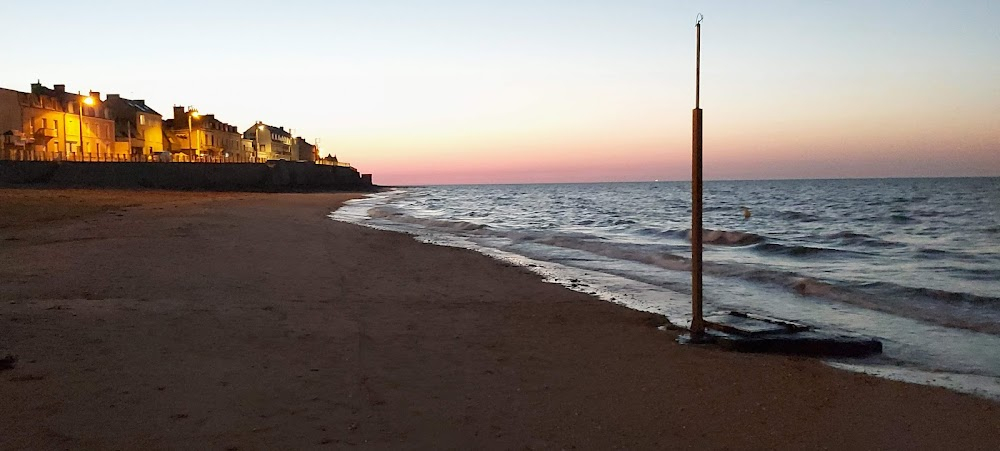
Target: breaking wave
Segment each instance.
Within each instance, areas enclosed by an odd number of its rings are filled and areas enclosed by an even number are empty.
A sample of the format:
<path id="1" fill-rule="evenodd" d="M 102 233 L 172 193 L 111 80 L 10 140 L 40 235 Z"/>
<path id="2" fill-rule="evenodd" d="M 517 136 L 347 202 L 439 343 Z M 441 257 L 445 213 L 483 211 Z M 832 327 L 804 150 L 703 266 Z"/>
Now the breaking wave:
<path id="1" fill-rule="evenodd" d="M 764 241 L 764 237 L 750 233 L 735 231 L 728 231 L 705 229 L 703 232 L 703 243 L 714 245 L 741 246 L 745 246 L 755 244 Z M 687 235 L 690 239 L 690 230 Z"/>
<path id="2" fill-rule="evenodd" d="M 404 214 L 401 210 L 391 207 L 376 207 L 368 210 L 368 215 L 373 218 L 388 219 L 392 221 L 425 226 L 444 230 L 463 231 L 475 231 L 487 228 L 485 224 L 478 224 L 470 222 L 440 219 L 424 218 L 418 218 Z"/>

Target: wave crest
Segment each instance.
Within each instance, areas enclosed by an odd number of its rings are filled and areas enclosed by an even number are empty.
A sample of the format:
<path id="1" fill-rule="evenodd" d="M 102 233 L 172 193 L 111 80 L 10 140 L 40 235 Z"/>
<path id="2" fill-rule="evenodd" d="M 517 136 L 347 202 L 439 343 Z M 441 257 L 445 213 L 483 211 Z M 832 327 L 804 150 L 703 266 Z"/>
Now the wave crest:
<path id="1" fill-rule="evenodd" d="M 738 246 L 745 246 L 764 242 L 764 237 L 746 232 L 703 229 L 702 239 L 704 244 Z M 688 230 L 688 239 L 690 240 L 691 234 Z"/>

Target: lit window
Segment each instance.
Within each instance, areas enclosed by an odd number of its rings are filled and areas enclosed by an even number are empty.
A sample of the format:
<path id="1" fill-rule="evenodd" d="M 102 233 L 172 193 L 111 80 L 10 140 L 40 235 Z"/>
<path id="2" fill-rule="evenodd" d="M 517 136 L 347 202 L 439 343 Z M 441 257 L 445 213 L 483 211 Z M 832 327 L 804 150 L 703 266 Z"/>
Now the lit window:
<path id="1" fill-rule="evenodd" d="M 143 114 L 139 114 L 139 121 L 140 125 L 144 125 L 146 124 L 145 117 Z"/>

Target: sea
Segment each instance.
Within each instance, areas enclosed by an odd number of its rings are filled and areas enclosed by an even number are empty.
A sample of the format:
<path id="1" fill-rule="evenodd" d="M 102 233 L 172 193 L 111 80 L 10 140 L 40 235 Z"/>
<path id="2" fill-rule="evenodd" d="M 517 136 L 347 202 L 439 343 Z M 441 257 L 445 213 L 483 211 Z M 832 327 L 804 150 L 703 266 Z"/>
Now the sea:
<path id="1" fill-rule="evenodd" d="M 704 187 L 704 300 L 706 313 L 739 310 L 803 323 L 818 328 L 876 337 L 883 342 L 883 354 L 862 359 L 829 359 L 830 366 L 910 382 L 937 386 L 1000 400 L 1000 178 L 888 179 L 706 181 Z M 469 249 L 534 270 L 548 281 L 638 310 L 664 314 L 674 325 L 690 324 L 690 259 L 691 183 L 657 182 L 630 183 L 431 186 L 396 188 L 351 201 L 330 216 L 335 220 L 409 234 L 419 241 Z"/>

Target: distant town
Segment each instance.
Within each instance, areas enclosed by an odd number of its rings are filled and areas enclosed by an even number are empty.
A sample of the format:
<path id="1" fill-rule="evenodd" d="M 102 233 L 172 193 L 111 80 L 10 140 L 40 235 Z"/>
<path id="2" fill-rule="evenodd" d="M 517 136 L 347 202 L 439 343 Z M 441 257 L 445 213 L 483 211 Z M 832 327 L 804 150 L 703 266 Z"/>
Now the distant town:
<path id="1" fill-rule="evenodd" d="M 186 162 L 247 163 L 277 160 L 302 161 L 346 167 L 351 166 L 332 155 L 321 157 L 319 147 L 303 138 L 294 136 L 291 129 L 258 122 L 241 131 L 238 127 L 191 107 L 173 106 L 172 117 L 166 119 L 142 100 L 126 99 L 117 94 L 107 94 L 103 100 L 100 92 L 91 91 L 87 94 L 67 92 L 65 85 L 57 84 L 50 88 L 39 82 L 31 85 L 30 93 L 0 87 L 0 159 L 27 161 Z"/>

